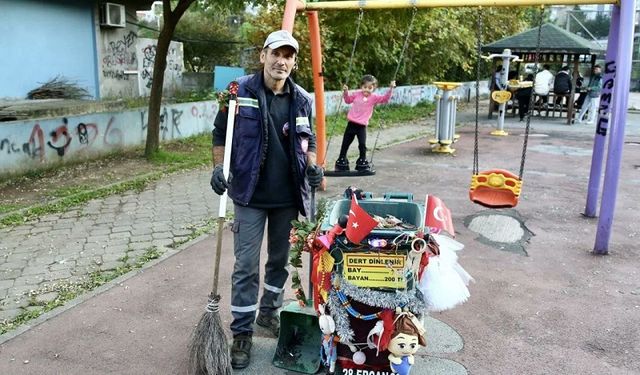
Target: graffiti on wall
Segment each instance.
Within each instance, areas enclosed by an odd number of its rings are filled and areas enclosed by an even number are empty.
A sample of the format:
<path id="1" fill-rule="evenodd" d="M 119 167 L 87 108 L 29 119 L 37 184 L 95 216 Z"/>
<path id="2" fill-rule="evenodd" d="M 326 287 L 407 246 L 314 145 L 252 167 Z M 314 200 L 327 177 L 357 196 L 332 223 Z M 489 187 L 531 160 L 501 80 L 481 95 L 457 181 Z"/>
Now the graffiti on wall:
<path id="1" fill-rule="evenodd" d="M 180 129 L 181 118 L 184 112 L 184 110 L 164 107 L 160 114 L 160 132 L 161 140 L 173 139 L 178 138 L 183 138 Z M 140 123 L 143 136 L 145 136 L 148 128 L 148 118 L 146 110 L 140 111 Z"/>
<path id="2" fill-rule="evenodd" d="M 80 156 L 85 157 L 109 152 L 115 149 L 144 144 L 148 123 L 147 109 L 137 109 L 118 113 L 101 113 L 35 121 L 17 121 L 4 123 L 0 130 L 0 174 L 10 171 L 24 170 L 57 162 L 64 162 Z M 208 132 L 212 129 L 213 120 L 219 108 L 216 101 L 205 102 L 186 103 L 163 106 L 161 110 L 160 125 L 162 140 L 177 139 Z M 141 126 L 129 126 L 137 123 Z"/>
<path id="3" fill-rule="evenodd" d="M 33 127 L 29 136 L 26 142 L 17 142 L 7 138 L 0 140 L 0 155 L 5 149 L 7 154 L 19 154 L 21 153 L 33 159 L 37 159 L 40 161 L 44 161 L 44 133 L 37 122 Z"/>
<path id="4" fill-rule="evenodd" d="M 119 35 L 117 39 L 107 41 L 103 51 L 102 66 L 102 74 L 104 79 L 121 80 L 128 80 L 129 76 L 124 72 L 128 70 L 137 70 L 136 41 L 138 37 L 134 31 L 129 30 L 128 33 Z"/>
<path id="5" fill-rule="evenodd" d="M 138 41 L 137 54 L 139 62 L 139 80 L 140 94 L 144 96 L 149 95 L 153 80 L 153 72 L 157 49 L 156 45 L 157 41 L 153 39 L 140 38 Z M 184 68 L 183 51 L 183 47 L 182 43 L 176 42 L 171 42 L 167 53 L 165 73 L 164 74 L 164 93 L 172 92 L 180 87 Z"/>
<path id="6" fill-rule="evenodd" d="M 45 162 L 45 157 L 50 149 L 57 157 L 61 158 L 66 155 L 74 142 L 77 142 L 76 151 L 80 152 L 92 146 L 96 139 L 99 132 L 97 123 L 89 123 L 79 122 L 74 126 L 69 125 L 69 120 L 65 117 L 47 133 L 43 130 L 40 123 L 36 122 L 32 128 L 29 137 L 24 141 L 7 137 L 3 138 L 0 142 L 0 155 L 24 155 L 31 159 L 41 162 Z"/>
<path id="7" fill-rule="evenodd" d="M 140 75 L 145 87 L 150 89 L 152 85 L 153 72 L 153 68 L 156 54 L 156 45 L 148 45 L 143 48 L 142 53 L 143 57 L 142 62 L 142 66 Z"/>

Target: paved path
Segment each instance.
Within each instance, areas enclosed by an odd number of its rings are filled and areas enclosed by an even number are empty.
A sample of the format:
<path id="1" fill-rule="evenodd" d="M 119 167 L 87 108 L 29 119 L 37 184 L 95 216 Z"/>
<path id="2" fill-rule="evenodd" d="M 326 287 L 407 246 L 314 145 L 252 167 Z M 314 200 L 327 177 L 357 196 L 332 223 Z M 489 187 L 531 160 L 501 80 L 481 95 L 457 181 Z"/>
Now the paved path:
<path id="1" fill-rule="evenodd" d="M 63 213 L 48 215 L 19 226 L 0 228 L 0 320 L 14 318 L 36 303 L 53 301 L 57 296 L 56 290 L 64 288 L 70 283 L 80 283 L 89 273 L 99 270 L 113 270 L 126 264 L 133 264 L 149 250 L 156 249 L 163 253 L 172 252 L 175 245 L 190 238 L 216 216 L 218 202 L 209 185 L 210 170 L 196 170 L 171 175 L 150 185 L 141 193 L 132 192 L 91 201 L 85 206 Z M 434 124 L 419 122 L 415 124 L 381 130 L 378 142 L 380 147 L 427 134 Z M 331 164 L 338 154 L 341 138 L 337 135 L 330 144 L 327 164 Z M 351 146 L 351 152 L 358 150 L 355 144 Z M 371 132 L 370 137 L 375 137 L 377 132 Z"/>
<path id="2" fill-rule="evenodd" d="M 162 251 L 170 251 L 173 245 L 187 239 L 210 219 L 217 205 L 208 186 L 208 176 L 205 170 L 171 175 L 152 185 L 142 193 L 131 192 L 89 202 L 86 206 L 64 213 L 48 215 L 19 226 L 0 229 L 0 235 L 2 239 L 0 263 L 0 319 L 8 319 L 17 315 L 30 305 L 30 297 L 43 302 L 54 300 L 57 294 L 53 290 L 68 283 L 79 282 L 89 273 L 98 270 L 112 270 L 122 266 L 127 262 L 132 263 L 150 249 L 156 248 Z"/>
<path id="3" fill-rule="evenodd" d="M 196 316 L 200 316 L 208 291 L 213 240 L 210 236 L 183 246 L 171 246 L 187 239 L 217 214 L 217 200 L 208 185 L 209 170 L 199 170 L 168 176 L 139 193 L 134 192 L 89 202 L 86 206 L 66 213 L 51 215 L 14 227 L 0 229 L 0 318 L 6 319 L 30 308 L 31 296 L 44 302 L 56 299 L 51 285 L 78 282 L 94 269 L 113 269 L 155 247 L 164 253 L 161 259 L 67 305 L 0 338 L 0 374 L 61 373 L 170 374 L 183 372 L 184 348 Z M 583 252 L 588 223 L 574 215 L 575 183 L 583 184 L 588 154 L 570 151 L 589 150 L 589 140 L 595 130 L 587 126 L 566 126 L 562 120 L 542 121 L 535 118 L 529 174 L 537 179 L 527 186 L 522 209 L 536 225 L 534 232 L 542 236 L 532 246 L 530 259 L 516 253 L 504 255 L 483 247 L 455 216 L 462 243 L 472 244 L 477 251 L 469 252 L 464 264 L 480 282 L 471 293 L 476 296 L 474 303 L 432 320 L 428 326 L 432 332 L 445 332 L 445 337 L 434 341 L 449 344 L 463 341 L 456 331 L 464 330 L 465 351 L 421 353 L 421 362 L 430 372 L 442 374 L 463 373 L 465 367 L 478 369 L 478 373 L 516 374 L 516 368 L 541 369 L 538 357 L 561 374 L 563 366 L 570 366 L 572 373 L 590 373 L 588 363 L 602 374 L 609 365 L 622 372 L 639 368 L 634 356 L 624 359 L 624 351 L 637 354 L 638 348 L 623 335 L 639 322 L 626 314 L 621 321 L 603 312 L 604 300 L 588 318 L 562 308 L 584 304 L 573 297 L 583 296 L 593 301 L 604 299 L 620 314 L 631 311 L 640 286 L 631 284 L 637 268 L 629 264 L 634 256 L 607 259 L 607 282 L 625 290 L 612 299 L 593 290 L 571 289 L 578 276 L 601 272 L 590 261 L 572 254 Z M 336 178 L 323 198 L 335 199 L 347 184 L 356 184 L 377 193 L 390 190 L 425 191 L 444 196 L 453 212 L 471 219 L 474 210 L 465 201 L 465 187 L 458 182 L 470 177 L 470 150 L 473 142 L 468 127 L 463 128 L 457 156 L 428 154 L 424 139 L 376 153 L 381 172 L 367 180 Z M 633 223 L 633 193 L 640 181 L 627 162 L 618 224 L 626 236 L 617 231 L 618 246 L 632 251 Z M 519 133 L 522 125 L 509 118 L 506 125 L 513 131 L 513 138 L 483 138 L 482 164 L 511 161 L 503 155 L 517 155 Z M 385 130 L 380 134 L 379 146 L 428 133 L 433 120 Z M 267 347 L 274 346 L 258 331 L 259 354 L 254 373 L 269 374 Z M 499 245 L 505 239 L 482 222 L 469 226 Z M 588 340 L 594 329 L 621 332 L 609 341 Z M 637 142 L 640 131 L 638 115 L 630 116 L 627 133 Z M 233 255 L 225 253 L 221 279 L 228 279 Z M 548 275 L 568 294 L 549 294 Z M 580 269 L 558 273 L 547 268 L 560 266 L 566 261 Z M 543 327 L 547 318 L 562 331 L 561 337 Z M 332 141 L 328 164 L 337 156 L 338 138 Z M 562 256 L 544 252 L 562 241 Z M 628 160 L 635 161 L 639 150 L 629 147 Z M 461 123 L 473 119 L 471 113 L 461 113 L 458 118 Z M 541 289 L 534 282 L 539 274 L 546 278 Z M 514 293 L 510 290 L 526 285 L 525 293 Z M 489 143 L 504 145 L 505 149 L 490 149 Z M 544 354 L 560 350 L 559 359 Z M 229 301 L 227 284 L 222 299 Z M 608 361 L 603 365 L 596 360 L 603 356 Z M 623 280 L 614 278 L 621 274 L 630 275 Z M 483 120 L 484 129 L 494 123 Z M 552 307 L 545 306 L 543 301 L 552 301 Z M 552 259 L 551 266 L 540 260 Z M 523 318 L 529 311 L 534 318 Z M 615 345 L 627 345 L 625 351 Z"/>

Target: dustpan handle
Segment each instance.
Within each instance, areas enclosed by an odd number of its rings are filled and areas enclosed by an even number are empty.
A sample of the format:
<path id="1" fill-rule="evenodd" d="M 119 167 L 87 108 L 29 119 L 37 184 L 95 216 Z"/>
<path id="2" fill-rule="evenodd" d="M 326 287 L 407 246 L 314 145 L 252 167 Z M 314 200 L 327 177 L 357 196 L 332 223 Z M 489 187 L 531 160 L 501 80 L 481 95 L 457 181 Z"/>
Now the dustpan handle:
<path id="1" fill-rule="evenodd" d="M 309 251 L 309 261 L 308 284 L 308 294 L 311 306 L 313 306 L 313 292 L 312 275 L 313 257 L 313 253 Z M 311 186 L 310 210 L 308 220 L 315 223 L 315 188 Z"/>

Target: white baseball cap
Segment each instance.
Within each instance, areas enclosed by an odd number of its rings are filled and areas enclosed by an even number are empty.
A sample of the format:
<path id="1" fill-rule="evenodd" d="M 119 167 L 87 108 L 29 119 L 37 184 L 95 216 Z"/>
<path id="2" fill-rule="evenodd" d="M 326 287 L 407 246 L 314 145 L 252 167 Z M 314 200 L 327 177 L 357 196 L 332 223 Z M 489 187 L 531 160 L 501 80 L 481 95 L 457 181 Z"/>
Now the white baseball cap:
<path id="1" fill-rule="evenodd" d="M 278 30 L 270 34 L 265 41 L 263 48 L 267 48 L 276 49 L 283 46 L 289 46 L 293 48 L 298 54 L 299 45 L 295 38 L 286 30 Z"/>

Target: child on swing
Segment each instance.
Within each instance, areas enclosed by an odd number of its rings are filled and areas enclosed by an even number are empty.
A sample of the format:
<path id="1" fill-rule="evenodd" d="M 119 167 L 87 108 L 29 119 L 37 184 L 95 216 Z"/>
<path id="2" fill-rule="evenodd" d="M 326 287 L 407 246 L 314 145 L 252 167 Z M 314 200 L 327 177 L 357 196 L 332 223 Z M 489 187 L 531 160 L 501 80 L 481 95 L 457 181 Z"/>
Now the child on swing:
<path id="1" fill-rule="evenodd" d="M 378 81 L 373 75 L 368 74 L 363 76 L 360 83 L 360 90 L 350 94 L 347 84 L 343 86 L 343 98 L 346 104 L 353 104 L 347 114 L 348 123 L 344 133 L 339 157 L 335 163 L 335 171 L 350 171 L 349 162 L 347 159 L 347 151 L 356 136 L 358 140 L 359 157 L 356 162 L 356 170 L 360 172 L 370 171 L 370 166 L 366 156 L 366 131 L 369 121 L 372 116 L 375 105 L 380 104 L 388 103 L 392 95 L 393 90 L 396 86 L 395 80 L 390 82 L 390 87 L 386 94 L 382 95 L 378 95 L 373 93 L 377 87 Z"/>

